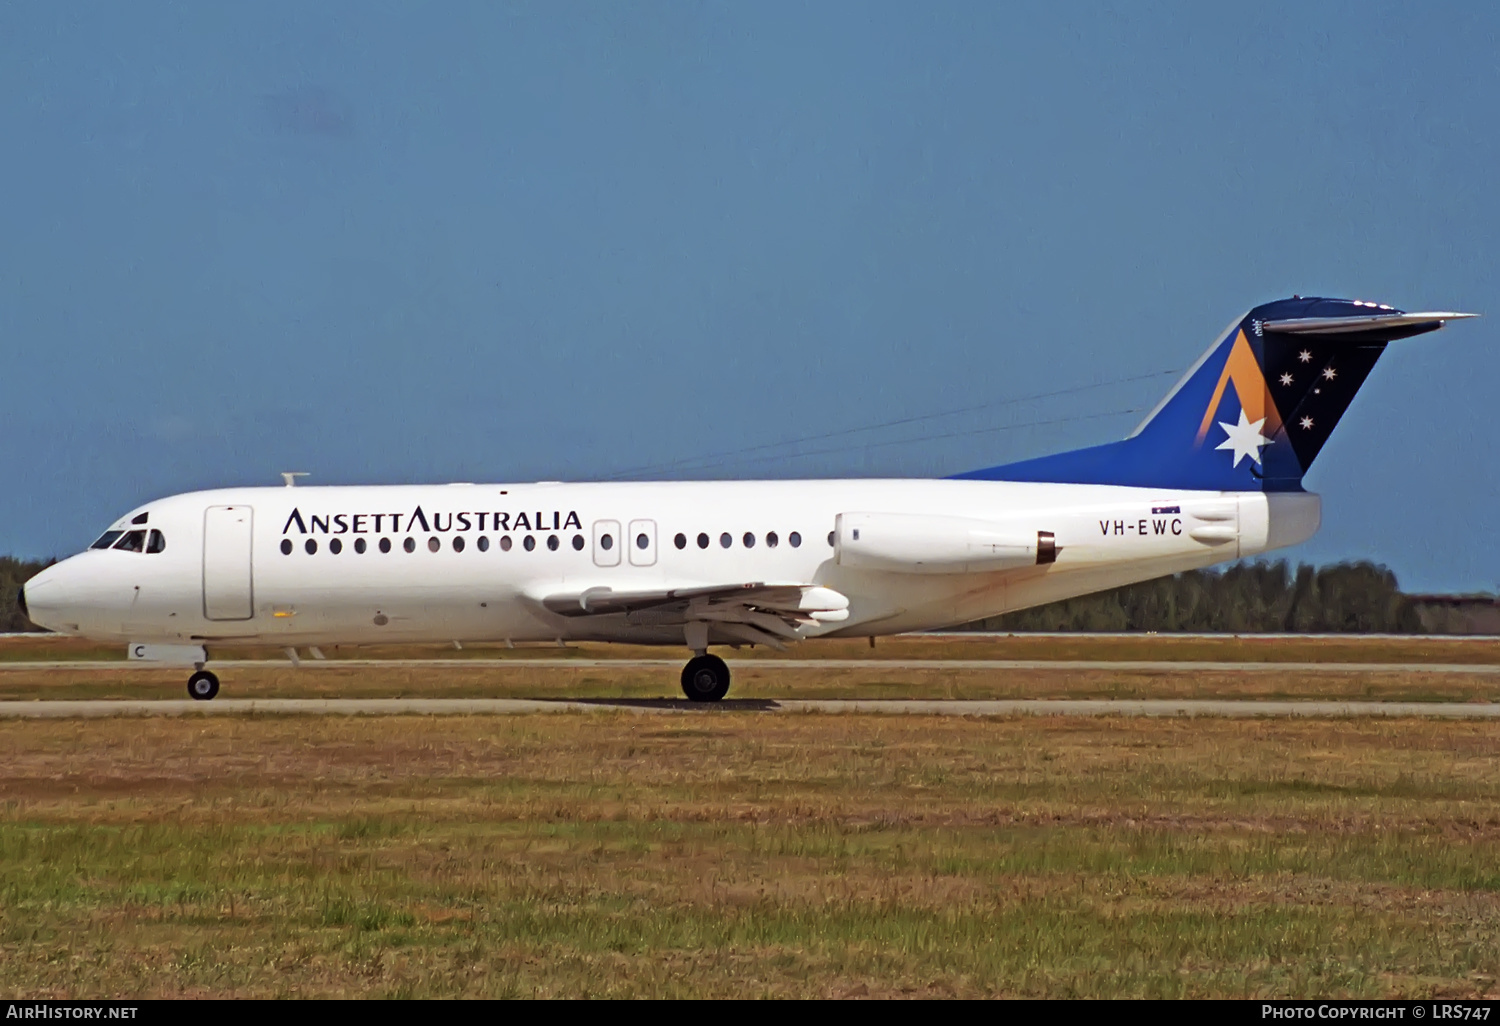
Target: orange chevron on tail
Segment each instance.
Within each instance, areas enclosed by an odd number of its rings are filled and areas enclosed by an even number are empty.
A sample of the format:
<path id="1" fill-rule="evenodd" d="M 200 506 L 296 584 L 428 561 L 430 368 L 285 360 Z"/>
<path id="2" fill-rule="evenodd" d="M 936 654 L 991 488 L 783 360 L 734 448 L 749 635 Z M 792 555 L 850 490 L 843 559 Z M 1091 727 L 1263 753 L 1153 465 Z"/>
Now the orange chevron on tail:
<path id="1" fill-rule="evenodd" d="M 1242 328 L 1238 333 L 1204 414 L 1196 436 L 1196 444 L 1202 445 L 1223 397 L 1227 385 L 1232 382 L 1247 420 L 1252 421 L 1267 420 L 1261 431 L 1267 437 L 1272 437 L 1281 426 L 1282 419 L 1266 384 L 1263 372 Z"/>

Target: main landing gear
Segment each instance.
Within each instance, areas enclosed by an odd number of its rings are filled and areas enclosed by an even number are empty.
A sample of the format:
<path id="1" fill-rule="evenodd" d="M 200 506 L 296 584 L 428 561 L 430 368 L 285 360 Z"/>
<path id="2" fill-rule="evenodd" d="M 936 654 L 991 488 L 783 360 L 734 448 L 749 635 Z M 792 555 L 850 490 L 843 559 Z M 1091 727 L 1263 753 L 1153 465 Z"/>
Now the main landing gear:
<path id="1" fill-rule="evenodd" d="M 681 677 L 682 690 L 689 700 L 701 702 L 715 702 L 724 698 L 730 688 L 730 672 L 726 663 L 718 657 L 710 654 L 703 654 L 695 657 L 686 664 Z"/>
<path id="2" fill-rule="evenodd" d="M 200 669 L 189 678 L 187 686 L 188 693 L 192 699 L 200 701 L 212 700 L 219 693 L 220 685 L 218 677 L 212 672 Z"/>

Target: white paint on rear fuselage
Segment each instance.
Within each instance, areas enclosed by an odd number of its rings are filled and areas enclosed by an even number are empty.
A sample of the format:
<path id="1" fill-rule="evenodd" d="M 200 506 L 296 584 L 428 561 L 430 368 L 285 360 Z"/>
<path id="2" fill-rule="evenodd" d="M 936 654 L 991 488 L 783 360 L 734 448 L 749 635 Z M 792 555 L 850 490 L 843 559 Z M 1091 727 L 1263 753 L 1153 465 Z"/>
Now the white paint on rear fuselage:
<path id="1" fill-rule="evenodd" d="M 140 512 L 168 539 L 163 553 L 89 550 L 46 570 L 26 588 L 33 620 L 56 630 L 103 640 L 256 644 L 279 646 L 434 641 L 601 640 L 683 644 L 681 624 L 651 625 L 651 616 L 559 616 L 541 607 L 543 597 L 600 587 L 630 591 L 760 582 L 826 585 L 849 598 L 848 620 L 811 627 L 805 635 L 879 635 L 946 626 L 1254 554 L 1303 541 L 1318 527 L 1318 498 L 1309 494 L 1189 492 L 1104 486 L 947 480 L 782 481 L 239 488 L 190 493 L 148 503 L 120 518 L 121 530 Z M 947 575 L 877 572 L 840 566 L 828 538 L 840 513 L 856 511 L 960 517 L 1056 536 L 1056 563 L 998 572 Z M 252 508 L 250 618 L 208 620 L 205 611 L 204 522 L 210 507 Z M 634 521 L 654 524 L 654 561 L 635 566 L 627 551 L 613 567 L 596 565 L 595 547 L 600 521 L 615 521 L 628 534 Z M 222 553 L 209 553 L 208 567 L 223 565 Z M 495 513 L 503 513 L 509 530 L 495 529 Z M 1227 533 L 1229 541 L 1193 538 Z"/>

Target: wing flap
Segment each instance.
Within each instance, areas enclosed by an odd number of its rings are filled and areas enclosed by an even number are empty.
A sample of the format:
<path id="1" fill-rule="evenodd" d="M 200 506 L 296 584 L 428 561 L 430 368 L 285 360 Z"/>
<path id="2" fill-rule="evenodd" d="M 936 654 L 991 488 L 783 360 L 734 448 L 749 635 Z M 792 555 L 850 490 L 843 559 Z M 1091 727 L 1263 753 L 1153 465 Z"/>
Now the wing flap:
<path id="1" fill-rule="evenodd" d="M 544 607 L 557 614 L 571 617 L 601 615 L 630 612 L 697 599 L 742 596 L 766 586 L 761 583 L 738 584 L 641 591 L 617 591 L 607 586 L 596 586 L 578 592 L 549 595 L 541 600 Z"/>

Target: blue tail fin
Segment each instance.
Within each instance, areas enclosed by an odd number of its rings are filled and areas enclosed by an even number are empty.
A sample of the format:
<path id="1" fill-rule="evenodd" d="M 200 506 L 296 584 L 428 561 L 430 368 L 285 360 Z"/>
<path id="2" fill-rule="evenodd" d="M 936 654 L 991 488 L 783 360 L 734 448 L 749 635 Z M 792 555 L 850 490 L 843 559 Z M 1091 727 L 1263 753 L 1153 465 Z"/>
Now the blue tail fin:
<path id="1" fill-rule="evenodd" d="M 1236 322 L 1198 361 L 1132 435 L 1122 441 L 957 475 L 962 478 L 1236 491 L 1300 491 L 1303 478 L 1389 341 L 1438 329 L 1445 321 L 1474 315 L 1451 313 L 1407 313 L 1387 306 L 1357 301 L 1295 297 L 1258 306 Z"/>

